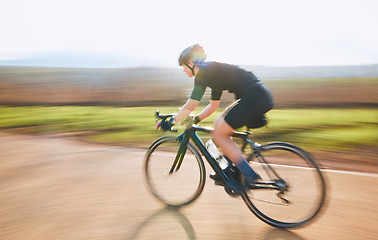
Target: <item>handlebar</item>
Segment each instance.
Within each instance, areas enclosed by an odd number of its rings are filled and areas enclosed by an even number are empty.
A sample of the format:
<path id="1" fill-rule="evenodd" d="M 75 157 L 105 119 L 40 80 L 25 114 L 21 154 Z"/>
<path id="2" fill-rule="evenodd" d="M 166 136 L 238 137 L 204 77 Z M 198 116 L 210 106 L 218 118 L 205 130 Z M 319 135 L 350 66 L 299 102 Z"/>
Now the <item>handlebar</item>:
<path id="1" fill-rule="evenodd" d="M 175 116 L 174 114 L 168 114 L 164 115 L 160 114 L 160 111 L 159 110 L 155 112 L 156 117 L 156 121 L 160 120 L 160 119 L 164 121 L 168 118 Z"/>
<path id="2" fill-rule="evenodd" d="M 160 114 L 160 112 L 159 110 L 155 112 L 156 120 L 156 122 L 160 120 L 165 121 L 166 121 L 167 118 L 170 118 L 175 116 L 175 114 L 164 114 L 166 115 Z M 186 122 L 187 123 L 186 128 L 191 128 L 194 123 L 194 119 L 195 115 L 192 113 L 182 122 Z M 177 131 L 179 130 L 175 129 L 170 129 L 170 131 L 178 132 Z"/>
<path id="3" fill-rule="evenodd" d="M 160 114 L 160 111 L 159 110 L 155 112 L 156 118 L 156 122 L 160 121 L 158 120 L 164 121 L 168 120 L 166 119 L 169 118 L 176 116 L 173 114 L 168 114 L 164 115 Z M 179 130 L 171 128 L 170 130 L 169 128 L 169 131 L 176 132 Z"/>

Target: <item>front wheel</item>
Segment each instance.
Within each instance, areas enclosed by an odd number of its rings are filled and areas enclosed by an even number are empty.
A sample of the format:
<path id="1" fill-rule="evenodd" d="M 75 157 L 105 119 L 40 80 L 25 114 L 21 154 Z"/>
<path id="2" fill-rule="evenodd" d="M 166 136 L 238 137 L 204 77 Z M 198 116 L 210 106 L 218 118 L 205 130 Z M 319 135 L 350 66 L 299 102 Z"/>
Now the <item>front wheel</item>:
<path id="1" fill-rule="evenodd" d="M 187 143 L 187 149 L 182 160 L 181 164 L 175 164 L 175 161 L 181 142 L 176 140 L 176 137 L 161 137 L 151 145 L 145 157 L 144 170 L 147 184 L 150 190 L 155 197 L 166 205 L 173 207 L 180 207 L 191 203 L 199 197 L 203 190 L 205 182 L 205 169 L 204 164 L 200 155 L 196 149 L 192 144 Z"/>
<path id="2" fill-rule="evenodd" d="M 299 148 L 293 145 L 285 143 L 272 143 L 258 148 L 254 152 L 250 162 L 251 167 L 262 176 L 262 183 L 267 183 L 268 185 L 261 184 L 261 188 L 257 188 L 246 191 L 242 196 L 244 201 L 252 212 L 263 221 L 275 227 L 282 228 L 292 228 L 302 226 L 312 220 L 320 211 L 325 202 L 326 187 L 324 178 L 317 164 L 311 157 L 311 156 Z M 268 189 L 267 186 L 273 186 Z"/>

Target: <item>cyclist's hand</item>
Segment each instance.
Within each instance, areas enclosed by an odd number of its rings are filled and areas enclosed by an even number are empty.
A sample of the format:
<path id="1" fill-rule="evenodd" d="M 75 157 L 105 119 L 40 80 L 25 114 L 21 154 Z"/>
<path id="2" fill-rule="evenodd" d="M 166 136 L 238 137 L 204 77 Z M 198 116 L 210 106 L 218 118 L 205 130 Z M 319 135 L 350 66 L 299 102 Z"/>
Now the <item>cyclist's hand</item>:
<path id="1" fill-rule="evenodd" d="M 188 117 L 181 122 L 182 125 L 188 124 L 192 125 L 194 122 L 192 121 L 196 118 L 193 112 L 191 113 L 190 113 Z"/>
<path id="2" fill-rule="evenodd" d="M 181 125 L 184 125 L 189 123 L 192 119 L 191 119 L 189 115 L 188 117 L 181 121 Z"/>
<path id="3" fill-rule="evenodd" d="M 156 129 L 158 130 L 162 129 L 164 131 L 171 130 L 172 126 L 175 124 L 174 121 L 174 117 L 172 117 L 168 120 L 163 120 L 156 125 Z"/>

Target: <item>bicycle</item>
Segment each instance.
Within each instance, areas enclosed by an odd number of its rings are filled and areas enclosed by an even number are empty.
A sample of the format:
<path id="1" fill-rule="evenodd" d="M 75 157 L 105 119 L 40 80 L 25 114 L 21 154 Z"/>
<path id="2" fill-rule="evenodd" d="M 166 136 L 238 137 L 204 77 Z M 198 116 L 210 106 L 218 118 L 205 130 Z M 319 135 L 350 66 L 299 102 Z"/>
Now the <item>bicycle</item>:
<path id="1" fill-rule="evenodd" d="M 250 139 L 251 132 L 235 132 L 233 139 L 239 139 L 243 153 L 251 166 L 262 178 L 254 184 L 246 186 L 244 178 L 230 160 L 228 162 L 233 174 L 226 174 L 209 152 L 196 132 L 210 133 L 214 129 L 193 124 L 193 116 L 189 116 L 184 132 L 175 137 L 171 136 L 164 136 L 156 140 L 149 148 L 145 156 L 144 171 L 147 184 L 153 195 L 160 201 L 170 207 L 183 207 L 195 201 L 201 194 L 205 185 L 206 173 L 204 163 L 200 154 L 201 153 L 218 176 L 226 192 L 233 197 L 241 196 L 250 211 L 262 221 L 277 228 L 293 228 L 303 226 L 315 218 L 325 204 L 326 188 L 325 179 L 318 165 L 310 155 L 300 148 L 288 143 L 280 142 L 270 143 L 263 145 L 255 142 Z M 161 115 L 157 110 L 156 115 L 156 121 L 165 121 L 174 115 Z"/>

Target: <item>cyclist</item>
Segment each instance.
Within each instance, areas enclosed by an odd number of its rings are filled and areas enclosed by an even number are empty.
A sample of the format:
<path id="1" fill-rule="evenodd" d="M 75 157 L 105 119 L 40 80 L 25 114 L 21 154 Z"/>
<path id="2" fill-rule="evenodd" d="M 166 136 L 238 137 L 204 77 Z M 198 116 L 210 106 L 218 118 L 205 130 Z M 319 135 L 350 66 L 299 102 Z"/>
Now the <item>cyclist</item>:
<path id="1" fill-rule="evenodd" d="M 244 158 L 240 149 L 233 141 L 231 137 L 236 129 L 245 126 L 253 128 L 261 127 L 266 124 L 265 113 L 272 109 L 274 103 L 272 96 L 268 88 L 252 73 L 237 66 L 223 63 L 213 62 L 205 62 L 206 55 L 201 45 L 196 44 L 184 49 L 179 58 L 179 65 L 183 67 L 183 71 L 190 77 L 194 77 L 194 87 L 190 97 L 176 115 L 167 122 L 161 123 L 160 127 L 166 130 L 170 129 L 173 125 L 185 119 L 197 106 L 201 100 L 207 87 L 212 89 L 210 103 L 194 118 L 195 124 L 211 115 L 219 106 L 222 93 L 225 89 L 234 94 L 236 101 L 226 108 L 222 115 L 217 118 L 214 123 L 214 130 L 211 134 L 214 141 L 221 149 L 224 155 L 228 157 L 237 167 L 244 176 L 248 184 L 252 184 L 260 177 L 250 166 Z M 215 181 L 216 176 L 211 176 Z"/>

